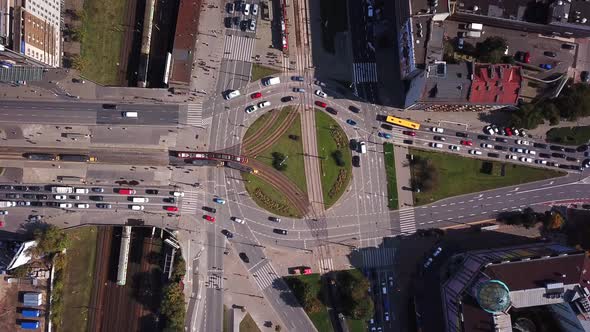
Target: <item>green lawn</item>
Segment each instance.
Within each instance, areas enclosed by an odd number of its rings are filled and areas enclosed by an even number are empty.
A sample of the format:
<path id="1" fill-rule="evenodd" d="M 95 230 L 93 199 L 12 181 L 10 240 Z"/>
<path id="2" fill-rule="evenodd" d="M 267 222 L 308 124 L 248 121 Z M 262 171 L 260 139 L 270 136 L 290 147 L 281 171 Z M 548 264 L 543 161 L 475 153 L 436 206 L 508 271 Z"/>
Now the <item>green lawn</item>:
<path id="1" fill-rule="evenodd" d="M 64 275 L 64 285 L 63 294 L 64 312 L 68 314 L 62 321 L 61 331 L 85 331 L 87 326 L 88 310 L 94 278 L 97 236 L 97 228 L 93 226 L 85 226 L 68 231 L 71 244 L 66 253 L 66 257 L 67 263 Z"/>
<path id="2" fill-rule="evenodd" d="M 294 207 L 286 197 L 272 186 L 265 181 L 255 175 L 247 173 L 242 173 L 242 177 L 245 182 L 245 187 L 253 201 L 261 207 L 274 214 L 298 218 L 302 217 L 296 207 Z M 260 199 L 254 194 L 256 188 L 260 188 L 266 197 L 270 198 L 277 203 L 286 206 L 286 211 L 280 210 L 274 207 Z"/>
<path id="3" fill-rule="evenodd" d="M 239 331 L 242 332 L 260 332 L 260 330 L 253 319 L 250 314 L 246 314 L 246 315 L 241 322 L 239 326 Z"/>
<path id="4" fill-rule="evenodd" d="M 307 192 L 305 171 L 304 166 L 303 150 L 301 132 L 301 117 L 298 115 L 291 126 L 279 139 L 276 143 L 257 157 L 258 160 L 272 167 L 272 152 L 278 152 L 282 153 L 289 158 L 285 162 L 287 166 L 286 170 L 282 172 L 285 175 L 292 181 L 305 193 Z M 300 138 L 296 141 L 290 139 L 288 135 L 295 135 Z"/>
<path id="5" fill-rule="evenodd" d="M 556 143 L 567 145 L 579 145 L 588 143 L 590 140 L 590 126 L 581 126 L 577 127 L 571 127 L 553 128 L 547 132 L 547 140 L 551 142 Z"/>
<path id="6" fill-rule="evenodd" d="M 361 320 L 355 320 L 348 318 L 347 319 L 347 325 L 350 332 L 362 332 L 367 331 L 367 326 L 365 321 Z"/>
<path id="7" fill-rule="evenodd" d="M 248 128 L 244 136 L 244 139 L 248 137 L 253 135 L 259 131 L 262 126 L 266 124 L 269 120 L 272 114 L 272 112 L 276 112 L 279 110 L 273 110 L 263 114 L 252 123 Z"/>
<path id="8" fill-rule="evenodd" d="M 417 157 L 429 159 L 438 171 L 438 180 L 437 184 L 433 190 L 426 192 L 414 193 L 414 197 L 415 205 L 424 205 L 444 198 L 486 190 L 551 178 L 563 175 L 566 173 L 551 170 L 531 167 L 509 163 L 504 163 L 493 161 L 486 161 L 470 158 L 462 157 L 446 153 L 442 153 L 410 149 L 410 153 Z M 480 172 L 484 163 L 491 163 L 493 166 L 493 171 L 489 174 Z M 505 165 L 505 175 L 501 176 L 501 169 Z M 414 167 L 412 167 L 412 176 L 414 176 Z"/>
<path id="9" fill-rule="evenodd" d="M 325 207 L 329 208 L 338 200 L 345 191 L 351 179 L 351 152 L 348 145 L 348 138 L 342 129 L 332 117 L 325 112 L 321 110 L 316 109 L 315 114 L 318 152 L 322 158 L 320 161 L 321 171 L 322 188 Z M 345 167 L 339 167 L 336 163 L 332 155 L 338 149 L 342 152 L 345 163 Z M 345 172 L 339 188 L 331 196 L 329 193 L 337 182 L 337 180 L 341 169 Z M 341 147 L 338 148 L 336 139 L 331 128 L 335 128 L 334 132 L 342 138 Z"/>
<path id="10" fill-rule="evenodd" d="M 394 147 L 392 143 L 384 143 L 384 153 L 385 169 L 387 178 L 388 198 L 388 205 L 389 209 L 395 210 L 399 208 L 398 196 L 397 185 L 396 172 L 394 156 Z"/>
<path id="11" fill-rule="evenodd" d="M 124 23 L 125 23 L 124 16 L 127 5 L 127 1 L 117 0 L 86 0 L 84 3 L 84 12 L 82 16 L 81 41 L 81 72 L 83 76 L 106 85 L 118 85 L 121 83 L 118 78 L 119 63 L 128 59 L 119 59 L 123 41 Z"/>
<path id="12" fill-rule="evenodd" d="M 256 139 L 248 144 L 252 147 L 261 143 L 267 140 L 270 135 L 272 135 L 285 120 L 289 113 L 294 111 L 293 107 L 288 106 L 280 110 L 273 110 L 273 112 L 280 112 L 275 121 L 265 132 Z M 248 135 L 253 135 L 256 131 L 248 129 L 245 137 L 248 137 Z M 268 121 L 268 118 L 265 118 L 262 124 L 253 128 L 258 131 L 261 125 Z M 260 119 L 258 119 L 254 124 L 258 123 Z"/>
<path id="13" fill-rule="evenodd" d="M 276 69 L 257 64 L 253 64 L 252 67 L 252 72 L 250 81 L 252 82 L 257 81 L 265 77 L 273 75 L 281 72 L 282 71 Z"/>
<path id="14" fill-rule="evenodd" d="M 325 332 L 333 332 L 333 330 L 327 310 L 325 306 L 322 306 L 322 308 L 319 312 L 315 313 L 306 313 L 309 317 L 318 331 Z M 312 274 L 310 275 L 305 275 L 293 276 L 285 277 L 285 279 L 294 278 L 300 279 L 303 283 L 309 284 L 311 292 L 315 294 L 319 293 L 321 287 L 320 274 Z"/>

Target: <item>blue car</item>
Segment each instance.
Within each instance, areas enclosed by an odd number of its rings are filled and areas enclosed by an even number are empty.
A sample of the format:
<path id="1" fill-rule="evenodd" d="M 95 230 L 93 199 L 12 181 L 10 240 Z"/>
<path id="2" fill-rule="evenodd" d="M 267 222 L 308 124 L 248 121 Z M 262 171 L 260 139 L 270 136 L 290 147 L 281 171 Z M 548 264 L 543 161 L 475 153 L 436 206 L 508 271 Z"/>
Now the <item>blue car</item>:
<path id="1" fill-rule="evenodd" d="M 386 139 L 390 139 L 392 136 L 391 134 L 380 132 L 378 132 L 378 136 Z"/>
<path id="2" fill-rule="evenodd" d="M 348 119 L 347 118 L 346 123 L 352 126 L 355 126 L 357 124 L 354 120 L 350 119 Z"/>
<path id="3" fill-rule="evenodd" d="M 220 204 L 224 204 L 227 202 L 224 199 L 220 198 L 215 198 L 212 200 L 216 203 Z"/>
<path id="4" fill-rule="evenodd" d="M 540 67 L 544 69 L 548 70 L 552 69 L 552 65 L 550 64 L 540 64 Z"/>

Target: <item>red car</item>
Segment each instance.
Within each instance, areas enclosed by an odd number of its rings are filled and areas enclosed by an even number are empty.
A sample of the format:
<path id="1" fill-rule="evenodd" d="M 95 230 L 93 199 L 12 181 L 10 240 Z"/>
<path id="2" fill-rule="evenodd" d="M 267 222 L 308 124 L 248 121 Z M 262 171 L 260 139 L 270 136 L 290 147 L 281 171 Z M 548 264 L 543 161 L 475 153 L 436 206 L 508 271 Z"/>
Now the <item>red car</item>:
<path id="1" fill-rule="evenodd" d="M 209 216 L 210 215 L 206 215 L 204 216 L 206 220 L 214 223 L 215 221 L 215 217 Z"/>
<path id="2" fill-rule="evenodd" d="M 513 136 L 513 132 L 512 132 L 511 128 L 507 127 L 505 128 L 506 136 Z"/>
<path id="3" fill-rule="evenodd" d="M 262 97 L 262 93 L 258 92 L 254 92 L 256 93 L 251 94 L 251 99 L 257 99 L 261 97 Z"/>
<path id="4" fill-rule="evenodd" d="M 167 211 L 174 212 L 178 211 L 178 208 L 175 206 L 166 206 L 163 208 Z"/>
<path id="5" fill-rule="evenodd" d="M 124 188 L 120 188 L 122 189 L 119 189 L 118 193 L 122 195 L 132 195 L 136 194 L 136 190 L 132 189 Z"/>
<path id="6" fill-rule="evenodd" d="M 320 107 L 324 108 L 328 105 L 324 102 L 318 101 L 315 101 L 315 105 Z"/>
<path id="7" fill-rule="evenodd" d="M 530 59 L 531 57 L 529 52 L 525 52 L 523 55 L 523 62 L 528 63 L 530 63 Z"/>
<path id="8" fill-rule="evenodd" d="M 462 145 L 468 146 L 472 146 L 473 145 L 472 141 L 466 140 L 461 140 L 460 143 Z"/>
<path id="9" fill-rule="evenodd" d="M 403 134 L 411 136 L 416 136 L 416 132 L 412 131 L 403 131 Z"/>

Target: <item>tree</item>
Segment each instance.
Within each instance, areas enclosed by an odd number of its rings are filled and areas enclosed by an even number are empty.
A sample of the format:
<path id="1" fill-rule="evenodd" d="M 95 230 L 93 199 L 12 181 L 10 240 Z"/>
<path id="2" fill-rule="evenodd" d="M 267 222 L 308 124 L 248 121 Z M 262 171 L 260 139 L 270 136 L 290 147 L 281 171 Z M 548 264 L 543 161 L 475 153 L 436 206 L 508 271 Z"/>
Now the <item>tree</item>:
<path id="1" fill-rule="evenodd" d="M 186 263 L 184 259 L 181 255 L 176 255 L 173 267 L 173 269 L 171 277 L 173 282 L 178 282 L 182 280 L 186 273 Z"/>
<path id="2" fill-rule="evenodd" d="M 280 171 L 282 171 L 286 170 L 287 166 L 286 162 L 286 156 L 282 153 L 278 152 L 274 152 L 272 153 L 272 157 L 273 159 L 272 164 L 274 168 Z"/>
<path id="3" fill-rule="evenodd" d="M 486 38 L 483 42 L 477 44 L 476 49 L 479 62 L 488 63 L 501 63 L 505 52 L 507 48 L 507 43 L 504 38 L 495 36 Z"/>
<path id="4" fill-rule="evenodd" d="M 178 331 L 182 331 L 184 327 L 185 313 L 185 305 L 183 292 L 180 288 L 179 283 L 174 282 L 169 284 L 164 288 L 163 299 L 161 305 L 161 313 L 167 318 L 167 327 Z"/>
<path id="5" fill-rule="evenodd" d="M 34 232 L 34 237 L 37 242 L 37 246 L 32 248 L 32 252 L 35 256 L 39 257 L 63 251 L 67 247 L 69 246 L 69 239 L 66 233 L 54 225 L 50 225 L 44 229 L 36 229 Z"/>
<path id="6" fill-rule="evenodd" d="M 546 228 L 550 230 L 558 230 L 562 228 L 565 222 L 564 219 L 561 214 L 557 212 L 554 212 L 550 214 L 550 215 L 547 219 L 547 221 L 545 225 Z"/>
<path id="7" fill-rule="evenodd" d="M 282 328 L 280 325 L 276 325 L 275 327 L 275 331 L 278 332 L 279 332 L 283 329 Z"/>
<path id="8" fill-rule="evenodd" d="M 342 151 L 338 150 L 337 150 L 332 153 L 332 157 L 333 157 L 336 163 L 339 167 L 343 167 L 345 166 L 345 162 L 343 158 L 343 154 Z"/>
<path id="9" fill-rule="evenodd" d="M 10 269 L 10 274 L 15 277 L 18 278 L 23 278 L 27 277 L 30 271 L 30 267 L 27 263 L 26 265 L 22 265 L 11 270 Z"/>

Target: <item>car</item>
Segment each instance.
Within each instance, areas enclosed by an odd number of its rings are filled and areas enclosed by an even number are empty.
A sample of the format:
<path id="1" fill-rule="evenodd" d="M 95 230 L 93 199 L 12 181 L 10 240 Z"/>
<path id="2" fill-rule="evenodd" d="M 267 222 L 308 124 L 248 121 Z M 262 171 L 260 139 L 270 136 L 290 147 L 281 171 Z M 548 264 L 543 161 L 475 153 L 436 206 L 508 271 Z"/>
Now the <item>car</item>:
<path id="1" fill-rule="evenodd" d="M 568 147 L 564 148 L 564 151 L 568 153 L 573 153 L 577 152 L 576 149 L 572 148 L 566 148 Z"/>
<path id="2" fill-rule="evenodd" d="M 226 238 L 230 239 L 234 237 L 233 233 L 226 229 L 222 229 L 224 230 L 221 230 L 221 232 Z"/>
<path id="3" fill-rule="evenodd" d="M 318 89 L 314 91 L 314 93 L 315 95 L 320 97 L 323 98 L 327 98 L 327 94 L 324 92 Z"/>
<path id="4" fill-rule="evenodd" d="M 59 206 L 61 208 L 71 208 L 74 206 L 70 203 L 60 203 Z"/>
<path id="5" fill-rule="evenodd" d="M 25 190 L 30 191 L 40 191 L 41 189 L 41 187 L 37 186 L 27 186 L 27 189 Z"/>
<path id="6" fill-rule="evenodd" d="M 514 143 L 521 145 L 527 145 L 527 146 L 531 144 L 528 141 L 519 139 L 514 141 L 516 142 Z"/>
<path id="7" fill-rule="evenodd" d="M 257 99 L 262 97 L 262 93 L 260 92 L 257 92 L 253 93 L 250 95 L 251 99 Z"/>
<path id="8" fill-rule="evenodd" d="M 437 249 L 434 251 L 432 256 L 435 257 L 436 257 L 442 252 L 442 248 L 441 247 L 437 247 L 439 248 L 435 248 Z"/>
<path id="9" fill-rule="evenodd" d="M 385 321 L 389 321 L 390 320 L 389 313 L 390 312 L 385 311 L 384 316 Z"/>
<path id="10" fill-rule="evenodd" d="M 204 206 L 201 208 L 205 211 L 212 213 L 216 213 L 216 208 L 208 207 L 209 206 Z"/>
<path id="11" fill-rule="evenodd" d="M 547 165 L 548 162 L 545 160 L 540 159 L 536 159 L 535 162 L 535 163 L 543 165 Z"/>
<path id="12" fill-rule="evenodd" d="M 248 105 L 250 106 L 246 107 L 245 111 L 248 115 L 249 114 L 257 110 L 259 108 L 255 105 Z"/>
<path id="13" fill-rule="evenodd" d="M 249 258 L 246 253 L 242 252 L 238 254 L 240 255 L 239 256 L 241 260 L 245 263 L 250 263 Z"/>
<path id="14" fill-rule="evenodd" d="M 153 189 L 146 189 L 145 192 L 146 194 L 153 195 L 157 195 L 159 194 L 159 190 Z"/>
<path id="15" fill-rule="evenodd" d="M 8 211 L 4 210 L 0 210 L 0 215 L 7 215 L 8 213 Z"/>
<path id="16" fill-rule="evenodd" d="M 544 51 L 543 54 L 548 57 L 552 57 L 553 58 L 557 56 L 558 55 L 554 52 L 550 51 Z"/>
<path id="17" fill-rule="evenodd" d="M 528 52 L 521 52 L 521 58 L 520 56 L 521 62 L 527 63 L 530 63 L 531 59 L 530 53 Z"/>
<path id="18" fill-rule="evenodd" d="M 9 193 L 5 195 L 7 197 L 5 198 L 12 199 L 17 199 L 21 197 L 20 194 L 13 193 Z"/>
<path id="19" fill-rule="evenodd" d="M 522 162 L 532 163 L 533 160 L 530 158 L 525 157 L 521 157 L 518 159 Z"/>
<path id="20" fill-rule="evenodd" d="M 513 135 L 518 136 L 520 136 L 520 131 L 517 129 L 513 127 L 511 128 L 510 129 L 513 134 Z"/>
<path id="21" fill-rule="evenodd" d="M 326 84 L 322 82 L 321 81 L 316 79 L 315 81 L 314 79 L 314 85 L 320 86 L 322 87 L 326 87 Z"/>
<path id="22" fill-rule="evenodd" d="M 547 148 L 547 145 L 542 143 L 534 142 L 533 143 L 533 147 L 542 148 L 544 149 Z"/>
<path id="23" fill-rule="evenodd" d="M 90 189 L 92 190 L 90 191 L 98 193 L 103 193 L 105 191 L 104 188 L 95 187 Z"/>
<path id="24" fill-rule="evenodd" d="M 256 29 L 256 21 L 254 20 L 250 20 L 248 26 L 249 30 L 251 31 L 255 31 Z"/>
<path id="25" fill-rule="evenodd" d="M 565 43 L 561 45 L 562 49 L 572 50 L 575 49 L 575 45 L 573 44 L 569 44 Z"/>
<path id="26" fill-rule="evenodd" d="M 27 187 L 23 186 L 14 186 L 14 190 L 21 191 L 26 191 L 27 189 Z"/>
<path id="27" fill-rule="evenodd" d="M 433 132 L 439 133 L 443 133 L 444 131 L 444 129 L 439 127 L 432 127 L 431 130 Z"/>
<path id="28" fill-rule="evenodd" d="M 520 148 L 512 147 L 510 149 L 511 152 L 521 153 L 525 153 L 525 150 Z"/>
<path id="29" fill-rule="evenodd" d="M 540 64 L 539 67 L 546 70 L 550 70 L 554 67 L 550 64 Z"/>
<path id="30" fill-rule="evenodd" d="M 385 123 L 383 123 L 381 124 L 381 128 L 382 128 L 386 130 L 393 130 L 393 126 L 389 124 Z"/>
<path id="31" fill-rule="evenodd" d="M 85 203 L 77 203 L 76 206 L 76 208 L 83 209 L 87 209 L 89 208 L 89 204 Z"/>
<path id="32" fill-rule="evenodd" d="M 16 206 L 29 206 L 31 205 L 29 201 L 17 201 L 16 204 Z"/>
<path id="33" fill-rule="evenodd" d="M 47 202 L 46 201 L 45 206 L 52 207 L 56 207 L 60 204 L 57 202 Z"/>
<path id="34" fill-rule="evenodd" d="M 185 193 L 183 192 L 178 191 L 174 191 L 170 193 L 172 194 L 171 195 L 174 197 L 184 197 L 185 195 Z M 135 195 L 135 192 L 134 193 Z"/>
<path id="35" fill-rule="evenodd" d="M 244 219 L 236 217 L 231 217 L 231 220 L 239 224 L 243 224 L 245 223 Z"/>
<path id="36" fill-rule="evenodd" d="M 366 143 L 363 141 L 359 141 L 359 149 L 358 151 L 362 154 L 366 153 Z"/>
<path id="37" fill-rule="evenodd" d="M 580 160 L 578 158 L 569 156 L 565 158 L 567 159 L 566 160 L 578 163 L 580 163 Z"/>
<path id="38" fill-rule="evenodd" d="M 539 157 L 544 158 L 551 158 L 551 154 L 545 153 L 539 153 Z"/>
<path id="39" fill-rule="evenodd" d="M 230 17 L 225 17 L 224 20 L 224 26 L 229 29 L 230 28 L 232 27 L 232 18 Z"/>
<path id="40" fill-rule="evenodd" d="M 204 219 L 213 223 L 215 222 L 215 217 L 207 215 L 206 216 L 205 214 Z"/>
<path id="41" fill-rule="evenodd" d="M 280 229 L 277 228 L 273 229 L 273 232 L 277 234 L 283 235 L 287 235 L 288 233 L 288 231 L 284 229 Z"/>
<path id="42" fill-rule="evenodd" d="M 489 136 L 483 135 L 478 135 L 477 138 L 481 140 L 488 140 L 490 139 Z"/>
<path id="43" fill-rule="evenodd" d="M 222 204 L 222 205 L 226 203 L 225 199 L 219 198 L 217 197 L 213 199 L 213 203 L 214 202 L 218 204 Z"/>
<path id="44" fill-rule="evenodd" d="M 487 125 L 489 126 L 484 127 L 484 132 L 490 135 L 494 135 L 496 133 L 492 127 L 493 126 Z"/>
<path id="45" fill-rule="evenodd" d="M 54 195 L 54 199 L 59 200 L 65 200 L 67 199 L 66 195 Z"/>
<path id="46" fill-rule="evenodd" d="M 324 108 L 328 105 L 324 102 L 318 101 L 315 101 L 315 105 L 320 107 Z"/>
<path id="47" fill-rule="evenodd" d="M 590 159 L 585 159 L 582 163 L 582 165 L 585 169 L 586 168 L 590 167 Z"/>
<path id="48" fill-rule="evenodd" d="M 498 158 L 501 156 L 497 153 L 488 153 L 487 155 L 489 156 L 487 157 Z"/>
<path id="49" fill-rule="evenodd" d="M 44 194 L 37 194 L 36 197 L 37 200 L 44 200 L 48 199 L 48 196 Z"/>
<path id="50" fill-rule="evenodd" d="M 460 151 L 460 147 L 455 145 L 449 145 L 449 149 L 455 151 Z"/>
<path id="51" fill-rule="evenodd" d="M 446 138 L 442 136 L 434 136 L 433 139 L 439 141 L 446 141 Z"/>
<path id="52" fill-rule="evenodd" d="M 301 93 L 305 93 L 305 89 L 303 88 L 293 88 L 292 92 L 293 91 L 294 92 Z"/>
<path id="53" fill-rule="evenodd" d="M 577 152 L 584 152 L 588 150 L 588 145 L 585 144 L 578 146 L 576 149 Z"/>
<path id="54" fill-rule="evenodd" d="M 328 113 L 335 115 L 339 114 L 338 113 L 334 108 L 330 107 L 327 107 L 325 108 Z"/>
<path id="55" fill-rule="evenodd" d="M 470 136 L 466 133 L 460 132 L 456 132 L 456 136 L 459 137 L 461 137 L 466 138 Z"/>
<path id="56" fill-rule="evenodd" d="M 523 137 L 527 137 L 528 135 L 526 131 L 524 131 L 526 130 L 522 128 L 520 129 L 519 130 L 519 136 Z"/>
<path id="57" fill-rule="evenodd" d="M 508 127 L 504 128 L 505 134 L 505 135 L 511 137 L 509 136 L 513 136 L 513 133 L 511 128 Z"/>
<path id="58" fill-rule="evenodd" d="M 429 268 L 433 261 L 433 260 L 430 256 L 426 261 L 423 266 L 425 269 Z"/>
<path id="59" fill-rule="evenodd" d="M 494 148 L 496 150 L 503 151 L 507 151 L 508 149 L 508 147 L 499 145 L 495 145 Z"/>
<path id="60" fill-rule="evenodd" d="M 355 167 L 360 167 L 360 157 L 356 155 L 352 157 L 352 165 Z"/>
<path id="61" fill-rule="evenodd" d="M 416 132 L 412 131 L 403 131 L 403 134 L 410 136 L 416 136 Z"/>
<path id="62" fill-rule="evenodd" d="M 461 140 L 460 143 L 462 145 L 468 146 L 472 146 L 473 145 L 472 141 L 466 140 Z"/>
<path id="63" fill-rule="evenodd" d="M 506 143 L 508 142 L 506 138 L 500 137 L 496 137 L 495 141 L 496 140 L 498 142 Z"/>
<path id="64" fill-rule="evenodd" d="M 464 38 L 458 38 L 457 41 L 457 49 L 462 50 L 464 47 Z"/>
<path id="65" fill-rule="evenodd" d="M 69 198 L 75 200 L 80 200 L 80 196 L 78 195 L 70 195 Z"/>
<path id="66" fill-rule="evenodd" d="M 482 143 L 479 145 L 483 148 L 493 149 L 495 147 L 491 144 L 486 143 Z"/>
<path id="67" fill-rule="evenodd" d="M 14 190 L 14 187 L 10 185 L 1 185 L 0 188 L 2 190 Z"/>
<path id="68" fill-rule="evenodd" d="M 269 219 L 268 220 L 279 223 L 281 222 L 281 219 L 277 217 L 271 216 L 267 218 Z"/>
<path id="69" fill-rule="evenodd" d="M 346 122 L 348 124 L 352 126 L 353 126 L 357 125 L 356 121 L 355 121 L 351 119 L 347 119 Z"/>
<path id="70" fill-rule="evenodd" d="M 248 15 L 250 15 L 250 4 L 246 3 L 247 4 L 244 4 L 242 8 L 243 14 L 247 16 Z"/>
<path id="71" fill-rule="evenodd" d="M 349 146 L 351 150 L 356 151 L 359 149 L 358 142 L 356 139 L 350 139 Z"/>
<path id="72" fill-rule="evenodd" d="M 560 167 L 560 164 L 556 162 L 553 162 L 549 161 L 548 164 L 548 166 L 556 167 Z"/>
<path id="73" fill-rule="evenodd" d="M 98 203 L 97 205 L 96 203 L 96 207 L 102 209 L 111 209 L 113 205 L 109 204 Z"/>
<path id="74" fill-rule="evenodd" d="M 292 96 L 284 96 L 286 97 L 282 97 L 281 100 L 283 102 L 289 102 L 294 100 L 296 98 Z"/>
<path id="75" fill-rule="evenodd" d="M 561 146 L 553 145 L 551 145 L 550 148 L 550 150 L 557 151 L 563 151 L 561 152 L 565 151 L 565 148 Z"/>
<path id="76" fill-rule="evenodd" d="M 469 150 L 468 153 L 474 155 L 482 155 L 482 152 L 477 150 Z"/>
<path id="77" fill-rule="evenodd" d="M 536 155 L 536 151 L 527 149 L 525 149 L 524 152 L 525 153 L 533 155 Z"/>
<path id="78" fill-rule="evenodd" d="M 393 136 L 391 134 L 382 132 L 378 132 L 378 136 L 384 138 L 389 139 Z"/>
<path id="79" fill-rule="evenodd" d="M 271 105 L 271 102 L 269 101 L 263 101 L 259 103 L 257 104 L 259 105 L 257 105 L 259 109 L 261 109 L 267 107 Z"/>
<path id="80" fill-rule="evenodd" d="M 178 158 L 188 158 L 190 157 L 190 153 L 183 152 L 179 152 L 177 155 Z"/>
<path id="81" fill-rule="evenodd" d="M 164 209 L 167 211 L 172 212 L 176 212 L 178 211 L 178 207 L 174 206 L 164 206 Z"/>
<path id="82" fill-rule="evenodd" d="M 508 155 L 507 154 L 506 159 L 513 160 L 518 160 L 518 156 L 514 155 Z"/>
<path id="83" fill-rule="evenodd" d="M 566 158 L 566 155 L 562 153 L 552 153 L 551 156 L 555 158 L 562 158 L 562 159 Z"/>
<path id="84" fill-rule="evenodd" d="M 253 4 L 252 7 L 252 14 L 253 16 L 257 16 L 258 14 L 258 4 Z"/>
<path id="85" fill-rule="evenodd" d="M 302 76 L 291 76 L 291 80 L 294 81 L 300 82 L 304 82 L 304 77 Z"/>
<path id="86" fill-rule="evenodd" d="M 580 80 L 583 82 L 588 82 L 590 79 L 590 72 L 588 71 L 582 71 L 580 75 Z"/>
<path id="87" fill-rule="evenodd" d="M 95 201 L 102 201 L 105 199 L 103 198 L 105 197 L 96 195 L 94 196 L 89 196 L 89 199 Z"/>
<path id="88" fill-rule="evenodd" d="M 439 143 L 437 143 L 431 142 L 430 145 L 431 147 L 436 148 L 443 148 L 443 144 Z"/>
<path id="89" fill-rule="evenodd" d="M 413 140 L 408 139 L 404 139 L 403 142 L 405 144 L 413 145 L 411 144 L 413 144 Z"/>
<path id="90" fill-rule="evenodd" d="M 357 107 L 351 105 L 348 109 L 352 112 L 355 113 L 360 113 L 361 110 Z"/>

